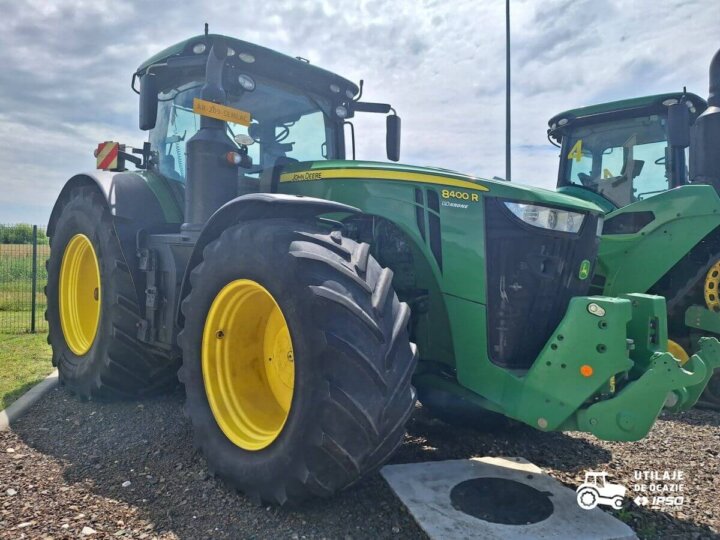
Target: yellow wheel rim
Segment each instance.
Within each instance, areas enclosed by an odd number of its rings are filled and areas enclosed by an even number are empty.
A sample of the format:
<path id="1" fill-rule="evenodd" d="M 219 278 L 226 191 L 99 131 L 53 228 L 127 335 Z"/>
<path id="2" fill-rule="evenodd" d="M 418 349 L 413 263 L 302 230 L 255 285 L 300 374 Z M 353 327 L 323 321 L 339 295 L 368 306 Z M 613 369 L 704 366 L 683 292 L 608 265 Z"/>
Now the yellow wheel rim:
<path id="1" fill-rule="evenodd" d="M 255 281 L 241 279 L 228 283 L 216 296 L 209 310 L 204 328 L 202 347 L 202 371 L 206 393 L 214 418 L 225 435 L 238 447 L 251 451 L 261 450 L 271 444 L 280 434 L 289 415 L 293 395 L 295 371 L 292 341 L 287 323 L 281 309 L 271 294 Z"/>
<path id="2" fill-rule="evenodd" d="M 668 350 L 675 358 L 679 360 L 681 365 L 683 365 L 688 362 L 689 358 L 688 354 L 683 347 L 676 342 L 672 340 L 668 340 Z"/>
<path id="3" fill-rule="evenodd" d="M 704 295 L 707 307 L 712 311 L 716 312 L 720 312 L 720 261 L 718 261 L 710 268 L 706 275 L 704 290 Z"/>
<path id="4" fill-rule="evenodd" d="M 71 238 L 65 249 L 62 260 L 59 281 L 59 307 L 61 326 L 66 343 L 72 352 L 79 357 L 88 352 L 94 342 L 99 324 L 101 308 L 101 294 L 100 273 L 98 261 L 94 248 L 89 238 L 82 234 L 77 234 Z"/>

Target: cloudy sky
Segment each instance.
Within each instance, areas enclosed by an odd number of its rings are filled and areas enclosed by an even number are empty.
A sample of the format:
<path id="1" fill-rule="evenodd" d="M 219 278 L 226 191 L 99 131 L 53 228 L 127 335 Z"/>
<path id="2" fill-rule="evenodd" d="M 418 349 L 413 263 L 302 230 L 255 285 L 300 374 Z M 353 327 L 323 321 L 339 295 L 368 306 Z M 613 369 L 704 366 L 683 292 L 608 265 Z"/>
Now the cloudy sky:
<path id="1" fill-rule="evenodd" d="M 202 32 L 206 20 L 212 33 L 223 33 L 304 58 L 353 80 L 365 79 L 365 100 L 392 102 L 403 119 L 403 162 L 444 167 L 485 177 L 504 176 L 504 2 L 500 0 L 273 0 L 153 2 L 113 0 L 0 0 L 4 23 L 0 38 L 0 223 L 25 222 L 44 223 L 63 182 L 74 173 L 94 168 L 93 149 L 99 141 L 111 139 L 138 146 L 144 137 L 137 129 L 137 97 L 129 88 L 130 75 L 143 59 L 176 42 Z M 707 70 L 711 56 L 720 46 L 720 3 L 715 0 L 512 0 L 513 180 L 546 187 L 554 185 L 557 151 L 546 140 L 547 118 L 567 108 L 638 95 L 688 89 L 705 97 L 707 93 Z M 380 117 L 357 122 L 358 158 L 382 160 L 384 152 L 384 123 Z"/>

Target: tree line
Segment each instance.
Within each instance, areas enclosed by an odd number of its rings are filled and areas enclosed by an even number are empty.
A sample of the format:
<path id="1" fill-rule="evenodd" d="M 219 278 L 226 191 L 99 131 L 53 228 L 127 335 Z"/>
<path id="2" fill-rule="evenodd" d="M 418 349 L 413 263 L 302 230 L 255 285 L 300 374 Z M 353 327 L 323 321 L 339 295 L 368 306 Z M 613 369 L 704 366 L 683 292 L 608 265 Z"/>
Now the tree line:
<path id="1" fill-rule="evenodd" d="M 0 244 L 32 244 L 33 240 L 33 225 L 29 224 L 16 224 L 14 225 L 0 225 Z M 48 238 L 43 228 L 38 227 L 37 236 L 38 240 L 38 244 L 48 244 Z"/>

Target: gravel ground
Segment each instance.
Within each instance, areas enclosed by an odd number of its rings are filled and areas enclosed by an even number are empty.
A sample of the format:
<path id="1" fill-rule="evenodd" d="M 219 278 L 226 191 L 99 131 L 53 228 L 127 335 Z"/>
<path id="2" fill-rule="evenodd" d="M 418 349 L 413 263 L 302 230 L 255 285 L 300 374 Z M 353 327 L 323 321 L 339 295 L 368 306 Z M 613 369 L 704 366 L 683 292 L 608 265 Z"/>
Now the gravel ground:
<path id="1" fill-rule="evenodd" d="M 378 474 L 329 500 L 312 501 L 294 509 L 259 507 L 206 473 L 202 458 L 193 449 L 190 430 L 181 412 L 182 395 L 178 394 L 139 403 L 106 403 L 80 402 L 56 388 L 37 403 L 10 432 L 0 433 L 0 538 L 183 538 L 422 538 L 426 537 Z M 584 470 L 608 470 L 613 480 L 631 487 L 635 470 L 683 470 L 685 503 L 679 512 L 644 509 L 630 503 L 616 514 L 644 538 L 720 538 L 720 471 L 718 457 L 720 446 L 720 413 L 694 411 L 660 421 L 646 440 L 635 443 L 604 443 L 582 434 L 545 434 L 521 426 L 503 434 L 488 435 L 469 429 L 451 428 L 429 418 L 418 408 L 405 442 L 392 461 L 396 463 L 489 456 L 524 456 L 573 489 L 584 479 Z"/>

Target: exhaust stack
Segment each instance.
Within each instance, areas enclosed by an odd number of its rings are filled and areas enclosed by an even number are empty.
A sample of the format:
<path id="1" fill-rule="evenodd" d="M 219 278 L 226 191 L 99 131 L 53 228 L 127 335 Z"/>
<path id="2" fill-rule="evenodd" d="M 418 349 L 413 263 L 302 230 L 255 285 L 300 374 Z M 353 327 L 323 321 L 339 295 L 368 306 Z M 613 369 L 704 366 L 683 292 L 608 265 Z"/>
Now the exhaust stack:
<path id="1" fill-rule="evenodd" d="M 709 72 L 709 88 L 708 107 L 696 120 L 691 132 L 690 159 L 690 177 L 693 183 L 701 183 L 713 185 L 720 194 L 720 50 L 718 50 L 711 61 Z"/>
<path id="2" fill-rule="evenodd" d="M 185 209 L 185 222 L 182 226 L 183 233 L 187 235 L 198 234 L 210 216 L 225 203 L 237 196 L 237 168 L 229 165 L 222 159 L 228 152 L 237 149 L 227 134 L 224 121 L 201 115 L 199 130 L 188 140 L 186 148 L 187 156 Z M 205 84 L 200 93 L 201 99 L 222 105 L 226 103 L 226 94 L 222 82 L 222 75 L 227 55 L 227 46 L 220 40 L 215 40 L 207 59 Z"/>

